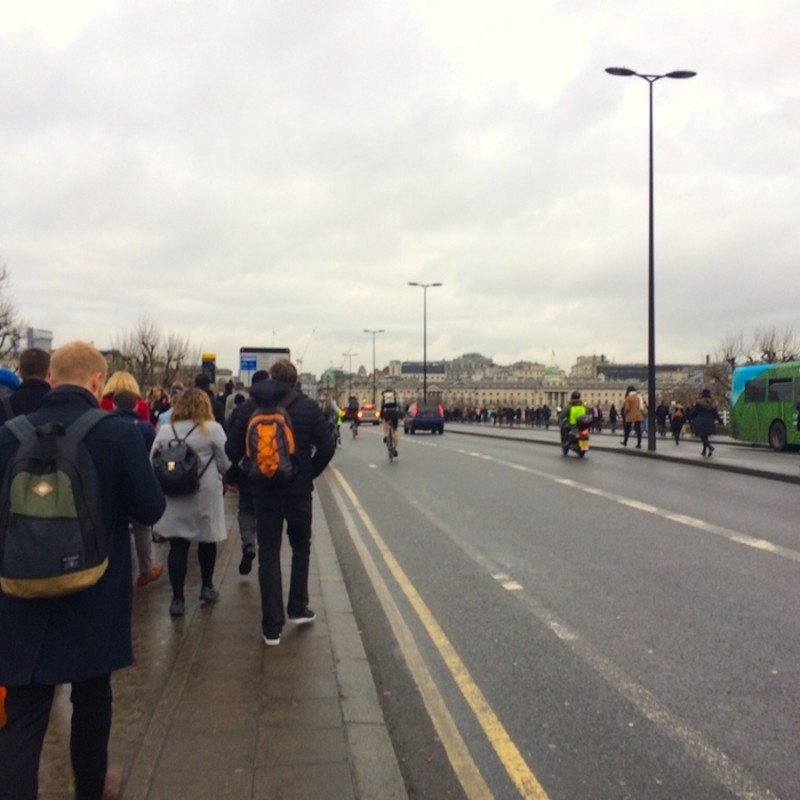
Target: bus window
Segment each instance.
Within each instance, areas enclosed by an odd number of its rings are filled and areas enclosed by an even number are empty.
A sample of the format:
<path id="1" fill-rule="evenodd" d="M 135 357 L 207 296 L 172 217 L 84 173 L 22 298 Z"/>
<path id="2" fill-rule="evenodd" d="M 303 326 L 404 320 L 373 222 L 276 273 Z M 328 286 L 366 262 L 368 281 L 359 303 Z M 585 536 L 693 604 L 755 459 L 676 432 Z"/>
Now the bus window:
<path id="1" fill-rule="evenodd" d="M 755 402 L 765 402 L 765 395 L 766 381 L 763 379 L 755 379 L 746 382 L 744 389 L 744 401 L 748 403 Z"/>
<path id="2" fill-rule="evenodd" d="M 771 402 L 788 402 L 792 400 L 792 380 L 789 378 L 775 378 L 768 381 L 767 400 Z"/>

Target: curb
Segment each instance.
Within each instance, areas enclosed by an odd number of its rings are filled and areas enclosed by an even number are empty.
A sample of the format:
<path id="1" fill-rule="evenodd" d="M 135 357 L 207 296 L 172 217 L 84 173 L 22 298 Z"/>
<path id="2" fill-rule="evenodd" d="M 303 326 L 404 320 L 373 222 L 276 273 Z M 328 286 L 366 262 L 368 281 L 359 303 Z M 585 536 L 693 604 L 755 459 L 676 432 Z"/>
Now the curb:
<path id="1" fill-rule="evenodd" d="M 385 800 L 406 800 L 407 792 L 379 702 L 375 685 L 340 566 L 320 500 L 314 492 L 314 530 L 312 544 L 317 561 L 323 601 L 329 628 L 346 738 L 356 798 L 381 798 Z"/>
<path id="2" fill-rule="evenodd" d="M 715 462 L 710 459 L 699 461 L 695 458 L 677 455 L 665 455 L 657 451 L 653 452 L 626 448 L 614 448 L 607 445 L 593 443 L 591 449 L 625 456 L 657 459 L 664 462 L 685 464 L 703 468 L 745 475 L 794 484 L 800 484 L 800 469 L 797 476 L 741 465 L 737 465 Z M 497 433 L 480 433 L 462 430 L 449 426 L 446 431 L 452 434 L 517 442 L 528 444 L 556 447 L 560 448 L 560 443 L 556 441 L 549 441 L 519 436 L 508 436 Z"/>

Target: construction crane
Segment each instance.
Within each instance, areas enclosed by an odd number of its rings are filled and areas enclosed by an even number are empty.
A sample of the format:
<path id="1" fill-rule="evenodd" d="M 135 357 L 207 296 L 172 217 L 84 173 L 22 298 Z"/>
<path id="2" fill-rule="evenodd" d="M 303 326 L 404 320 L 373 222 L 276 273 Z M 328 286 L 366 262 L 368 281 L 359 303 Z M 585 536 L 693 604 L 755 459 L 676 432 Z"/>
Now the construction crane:
<path id="1" fill-rule="evenodd" d="M 300 355 L 296 358 L 297 363 L 298 373 L 302 375 L 303 369 L 303 360 L 307 350 L 316 332 L 317 326 L 314 326 L 302 351 Z"/>

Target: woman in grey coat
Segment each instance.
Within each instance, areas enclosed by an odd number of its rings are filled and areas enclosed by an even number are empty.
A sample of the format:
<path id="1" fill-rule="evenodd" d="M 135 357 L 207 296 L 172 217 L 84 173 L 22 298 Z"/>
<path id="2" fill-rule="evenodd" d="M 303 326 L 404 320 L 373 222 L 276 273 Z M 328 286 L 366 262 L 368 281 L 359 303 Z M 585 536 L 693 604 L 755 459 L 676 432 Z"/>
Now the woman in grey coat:
<path id="1" fill-rule="evenodd" d="M 159 427 L 151 453 L 151 457 L 178 436 L 185 440 L 198 456 L 203 472 L 198 490 L 189 495 L 167 497 L 166 512 L 154 527 L 155 533 L 169 541 L 168 572 L 173 594 L 169 611 L 171 616 L 182 616 L 185 610 L 184 585 L 188 567 L 188 554 L 191 541 L 197 542 L 202 584 L 200 602 L 214 602 L 219 596 L 213 584 L 213 576 L 218 542 L 227 539 L 223 502 L 223 475 L 232 465 L 225 453 L 226 436 L 220 424 L 215 421 L 208 395 L 200 389 L 190 387 L 174 398 L 172 415 L 169 423 Z"/>

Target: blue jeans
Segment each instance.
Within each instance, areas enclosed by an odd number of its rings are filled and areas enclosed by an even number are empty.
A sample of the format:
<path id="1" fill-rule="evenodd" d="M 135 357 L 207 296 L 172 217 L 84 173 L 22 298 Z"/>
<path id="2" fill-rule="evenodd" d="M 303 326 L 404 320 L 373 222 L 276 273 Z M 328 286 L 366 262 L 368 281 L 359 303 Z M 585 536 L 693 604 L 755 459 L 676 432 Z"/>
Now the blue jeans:
<path id="1" fill-rule="evenodd" d="M 284 520 L 286 522 L 287 534 L 292 551 L 290 583 L 287 610 L 289 616 L 299 615 L 308 605 L 308 583 L 311 541 L 312 495 L 276 496 L 254 492 L 254 497 L 257 531 L 259 568 L 258 573 L 261 597 L 262 617 L 262 632 L 270 638 L 279 636 L 285 622 L 280 555 Z"/>

